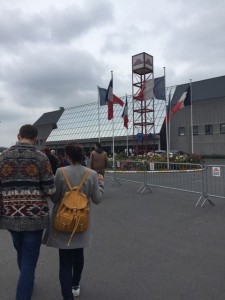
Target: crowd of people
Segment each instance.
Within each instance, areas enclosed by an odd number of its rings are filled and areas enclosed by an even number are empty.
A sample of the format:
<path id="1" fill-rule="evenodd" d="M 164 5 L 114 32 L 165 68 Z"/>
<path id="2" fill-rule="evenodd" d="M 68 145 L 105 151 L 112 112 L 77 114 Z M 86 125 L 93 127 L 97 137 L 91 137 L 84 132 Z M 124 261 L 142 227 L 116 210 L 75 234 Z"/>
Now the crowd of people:
<path id="1" fill-rule="evenodd" d="M 105 171 L 106 167 L 107 169 L 108 163 L 108 156 L 106 152 L 102 149 L 100 142 L 96 142 L 94 145 L 94 148 L 90 155 L 84 154 L 81 162 L 82 164 L 87 166 L 94 170 L 98 173 L 103 175 L 104 177 Z M 49 159 L 54 176 L 55 175 L 57 168 L 69 165 L 69 163 L 65 154 L 61 154 L 61 153 L 57 155 L 56 154 L 55 150 L 51 150 L 47 147 L 46 147 L 42 149 L 42 150 L 46 155 Z"/>
<path id="2" fill-rule="evenodd" d="M 85 164 L 85 160 L 84 149 L 80 144 L 72 143 L 65 146 L 65 157 L 57 156 L 54 150 L 46 148 L 40 151 L 35 146 L 38 134 L 37 130 L 33 125 L 27 124 L 21 127 L 17 136 L 19 141 L 15 145 L 4 151 L 0 157 L 0 229 L 8 230 L 12 238 L 13 244 L 17 254 L 17 262 L 19 270 L 19 277 L 16 290 L 16 300 L 31 300 L 34 283 L 36 265 L 38 261 L 41 244 L 58 249 L 59 255 L 59 277 L 61 288 L 61 292 L 64 300 L 71 300 L 80 294 L 80 284 L 82 272 L 84 264 L 84 248 L 89 246 L 93 229 L 92 214 L 92 203 L 97 204 L 101 202 L 104 191 L 104 176 L 108 161 L 106 152 L 102 150 L 100 143 L 96 143 L 95 147 L 90 156 L 90 170 Z M 71 182 L 72 186 L 78 185 L 87 170 L 90 172 L 82 187 L 82 191 L 87 197 L 89 204 L 90 211 L 89 216 L 88 229 L 82 233 L 76 233 L 70 244 L 68 246 L 68 237 L 69 233 L 63 232 L 58 232 L 55 235 L 55 229 L 53 225 L 55 216 L 64 195 L 69 190 L 65 178 L 61 172 L 61 168 L 65 169 Z M 49 213 L 49 203 L 50 200 L 54 203 L 52 211 Z"/>

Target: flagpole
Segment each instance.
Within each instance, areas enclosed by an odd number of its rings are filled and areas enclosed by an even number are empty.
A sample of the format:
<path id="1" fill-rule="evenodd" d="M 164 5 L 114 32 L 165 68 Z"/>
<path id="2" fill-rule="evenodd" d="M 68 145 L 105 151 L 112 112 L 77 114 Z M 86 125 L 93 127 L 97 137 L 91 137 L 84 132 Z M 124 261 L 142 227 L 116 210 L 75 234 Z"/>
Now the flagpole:
<path id="1" fill-rule="evenodd" d="M 115 150 L 114 137 L 114 103 L 113 105 L 113 113 L 112 126 L 112 130 L 113 134 L 112 138 L 113 144 L 113 165 L 114 167 L 113 167 L 115 171 Z M 112 98 L 113 96 L 113 71 L 111 71 L 112 88 Z M 112 100 L 113 102 L 113 99 Z"/>
<path id="2" fill-rule="evenodd" d="M 168 126 L 169 124 L 168 128 L 169 126 L 168 131 L 168 136 L 169 144 L 169 148 L 170 150 L 171 140 L 171 124 L 170 119 L 171 115 L 170 117 L 171 111 L 171 99 L 172 101 L 171 96 L 171 90 L 172 90 L 171 88 L 169 95 L 169 115 Z"/>
<path id="3" fill-rule="evenodd" d="M 127 158 L 129 156 L 129 152 L 128 151 L 129 151 L 128 146 L 128 129 L 127 127 Z"/>
<path id="4" fill-rule="evenodd" d="M 190 79 L 190 91 L 191 107 L 190 111 L 191 115 L 191 152 L 193 155 L 194 151 L 193 136 L 193 117 L 192 102 L 192 79 Z"/>
<path id="5" fill-rule="evenodd" d="M 126 127 L 127 131 L 126 129 L 127 135 L 127 158 L 129 156 L 128 149 L 128 127 L 127 125 L 127 129 Z M 127 103 L 127 93 L 126 95 L 126 103 Z M 127 105 L 128 105 L 129 104 L 127 104 Z M 128 112 L 127 111 L 127 113 L 128 113 Z M 125 104 L 125 105 L 126 105 L 126 104 Z"/>
<path id="6" fill-rule="evenodd" d="M 167 109 L 166 98 L 165 101 L 165 105 L 166 121 L 166 136 L 167 152 L 167 167 L 169 170 L 169 148 L 168 135 L 168 131 L 167 116 Z M 165 86 L 165 99 L 166 97 L 166 73 L 165 68 L 164 66 L 164 70 Z"/>
<path id="7" fill-rule="evenodd" d="M 98 93 L 98 140 L 100 144 L 100 97 L 99 92 L 99 88 L 97 85 Z"/>

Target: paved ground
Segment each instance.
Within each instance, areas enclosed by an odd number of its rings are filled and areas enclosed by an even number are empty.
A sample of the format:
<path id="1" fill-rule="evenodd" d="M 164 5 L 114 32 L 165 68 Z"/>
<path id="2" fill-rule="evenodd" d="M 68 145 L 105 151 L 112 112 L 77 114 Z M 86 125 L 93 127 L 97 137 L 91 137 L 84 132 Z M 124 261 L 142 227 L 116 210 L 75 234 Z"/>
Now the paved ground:
<path id="1" fill-rule="evenodd" d="M 207 203 L 203 208 L 194 207 L 199 195 L 152 187 L 152 194 L 146 190 L 144 194 L 137 194 L 138 184 L 123 182 L 121 186 L 111 185 L 111 181 L 107 178 L 105 196 L 102 204 L 95 207 L 96 230 L 92 246 L 86 250 L 85 255 L 86 259 L 82 282 L 80 299 L 91 300 L 210 300 L 225 300 L 225 201 L 221 199 L 214 199 L 215 208 Z M 62 299 L 58 278 L 58 255 L 57 250 L 43 246 L 37 268 L 33 300 Z M 5 231 L 0 231 L 0 300 L 13 300 L 18 276 L 15 253 L 9 234 Z"/>

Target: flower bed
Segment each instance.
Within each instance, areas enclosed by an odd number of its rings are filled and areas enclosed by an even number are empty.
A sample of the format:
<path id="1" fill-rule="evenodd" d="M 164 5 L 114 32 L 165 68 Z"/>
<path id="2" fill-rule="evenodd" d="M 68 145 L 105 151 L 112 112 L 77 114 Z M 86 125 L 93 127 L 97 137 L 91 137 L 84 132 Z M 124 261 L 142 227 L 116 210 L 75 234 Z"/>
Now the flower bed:
<path id="1" fill-rule="evenodd" d="M 121 153 L 115 155 L 115 168 L 118 170 L 149 170 L 150 168 L 150 163 L 155 163 L 155 168 L 156 170 L 160 170 L 167 169 L 167 156 L 154 153 L 149 153 L 146 155 L 131 156 L 127 157 L 125 154 Z M 178 154 L 171 157 L 169 158 L 169 162 L 172 163 L 177 163 L 181 164 L 183 163 L 184 165 L 179 167 L 179 169 L 187 169 L 187 165 L 186 167 L 185 164 L 203 164 L 204 162 L 203 158 L 200 155 L 196 154 L 190 154 L 192 155 L 184 154 Z M 109 168 L 113 168 L 113 159 L 111 156 L 109 159 Z M 159 163 L 158 165 L 156 164 Z"/>

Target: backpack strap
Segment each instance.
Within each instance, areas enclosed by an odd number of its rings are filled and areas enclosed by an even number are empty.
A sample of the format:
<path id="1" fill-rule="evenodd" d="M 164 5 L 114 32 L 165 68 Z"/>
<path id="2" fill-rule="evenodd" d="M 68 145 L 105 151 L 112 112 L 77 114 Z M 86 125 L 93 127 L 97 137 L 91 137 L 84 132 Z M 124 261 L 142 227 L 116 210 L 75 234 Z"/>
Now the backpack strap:
<path id="1" fill-rule="evenodd" d="M 78 187 L 79 192 L 82 187 L 85 181 L 89 175 L 91 171 L 92 170 L 87 170 L 83 177 L 78 186 Z"/>
<path id="2" fill-rule="evenodd" d="M 65 168 L 60 168 L 60 170 L 63 174 L 65 178 L 67 184 L 70 190 L 74 189 L 73 188 L 70 182 L 67 172 L 66 173 Z M 77 190 L 81 191 L 80 190 L 82 187 L 86 179 L 89 175 L 91 171 L 92 170 L 87 170 L 87 171 L 84 175 L 77 188 Z"/>
<path id="3" fill-rule="evenodd" d="M 67 184 L 70 190 L 72 190 L 72 188 L 67 172 L 66 173 L 65 168 L 60 168 L 60 170 L 64 176 Z"/>

